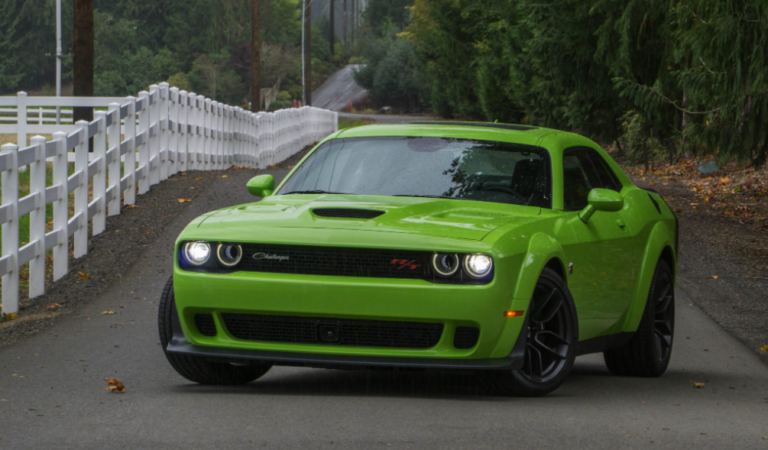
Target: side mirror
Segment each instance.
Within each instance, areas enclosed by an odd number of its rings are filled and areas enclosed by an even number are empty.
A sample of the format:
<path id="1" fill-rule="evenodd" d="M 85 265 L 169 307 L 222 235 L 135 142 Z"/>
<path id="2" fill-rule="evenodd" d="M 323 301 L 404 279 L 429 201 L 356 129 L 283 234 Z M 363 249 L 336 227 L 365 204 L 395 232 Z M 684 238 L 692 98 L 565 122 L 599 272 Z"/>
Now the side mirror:
<path id="1" fill-rule="evenodd" d="M 273 175 L 259 175 L 254 177 L 248 181 L 247 186 L 248 192 L 257 197 L 264 197 L 272 195 L 275 189 L 275 181 Z"/>
<path id="2" fill-rule="evenodd" d="M 613 212 L 621 210 L 624 205 L 624 199 L 620 193 L 612 190 L 600 188 L 595 188 L 590 191 L 588 198 L 588 205 L 579 214 L 579 218 L 585 223 L 587 223 L 593 214 L 597 211 Z"/>

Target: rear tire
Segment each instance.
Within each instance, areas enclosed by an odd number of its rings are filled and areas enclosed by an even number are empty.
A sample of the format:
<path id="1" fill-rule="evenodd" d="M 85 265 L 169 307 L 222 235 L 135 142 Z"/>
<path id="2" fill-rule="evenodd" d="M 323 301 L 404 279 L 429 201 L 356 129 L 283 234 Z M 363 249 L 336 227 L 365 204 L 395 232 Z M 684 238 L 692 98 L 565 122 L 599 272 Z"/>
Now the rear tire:
<path id="1" fill-rule="evenodd" d="M 572 297 L 563 279 L 553 269 L 545 268 L 542 272 L 537 283 L 530 306 L 526 314 L 525 324 L 521 334 L 527 333 L 526 340 L 525 362 L 522 369 L 509 371 L 487 371 L 480 374 L 484 384 L 495 392 L 502 395 L 528 397 L 543 396 L 557 389 L 564 381 L 572 369 L 575 359 L 575 352 L 578 341 L 578 325 L 576 312 Z"/>
<path id="2" fill-rule="evenodd" d="M 235 385 L 249 383 L 261 377 L 272 367 L 268 364 L 258 364 L 243 366 L 236 366 L 231 364 L 210 362 L 201 357 L 169 353 L 165 350 L 173 336 L 173 325 L 179 326 L 173 288 L 173 281 L 171 276 L 166 284 L 162 294 L 159 307 L 158 322 L 160 338 L 162 347 L 169 362 L 179 375 L 191 381 L 202 384 L 217 385 Z"/>
<path id="3" fill-rule="evenodd" d="M 672 270 L 667 262 L 663 260 L 659 260 L 655 271 L 644 312 L 636 333 L 628 343 L 621 347 L 604 352 L 604 360 L 609 371 L 615 375 L 641 377 L 657 377 L 662 375 L 667 369 L 671 356 L 674 333 L 674 287 Z"/>

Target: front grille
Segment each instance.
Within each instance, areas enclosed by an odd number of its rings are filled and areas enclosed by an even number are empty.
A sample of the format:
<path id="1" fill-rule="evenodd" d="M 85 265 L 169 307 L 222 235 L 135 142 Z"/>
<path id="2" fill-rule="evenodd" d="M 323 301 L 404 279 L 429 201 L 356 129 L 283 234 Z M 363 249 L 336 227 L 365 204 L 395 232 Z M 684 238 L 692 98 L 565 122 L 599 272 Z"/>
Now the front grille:
<path id="1" fill-rule="evenodd" d="M 415 279 L 434 279 L 430 264 L 431 252 L 323 247 L 264 244 L 244 244 L 243 249 L 243 259 L 239 266 L 240 270 L 295 274 Z"/>
<path id="2" fill-rule="evenodd" d="M 311 211 L 317 216 L 329 218 L 342 218 L 365 219 L 371 219 L 379 216 L 385 213 L 385 211 L 364 209 L 342 208 L 315 208 Z"/>
<path id="3" fill-rule="evenodd" d="M 461 326 L 456 328 L 454 339 L 454 347 L 458 349 L 468 349 L 473 347 L 476 345 L 479 335 L 479 329 L 475 327 L 465 327 Z"/>
<path id="4" fill-rule="evenodd" d="M 439 323 L 363 320 L 248 314 L 223 313 L 222 316 L 227 330 L 237 339 L 255 341 L 352 346 L 425 349 L 435 346 L 439 341 L 443 331 L 443 324 Z"/>
<path id="5" fill-rule="evenodd" d="M 216 336 L 217 333 L 214 320 L 211 314 L 196 314 L 194 317 L 195 324 L 198 330 L 202 335 L 211 337 Z"/>

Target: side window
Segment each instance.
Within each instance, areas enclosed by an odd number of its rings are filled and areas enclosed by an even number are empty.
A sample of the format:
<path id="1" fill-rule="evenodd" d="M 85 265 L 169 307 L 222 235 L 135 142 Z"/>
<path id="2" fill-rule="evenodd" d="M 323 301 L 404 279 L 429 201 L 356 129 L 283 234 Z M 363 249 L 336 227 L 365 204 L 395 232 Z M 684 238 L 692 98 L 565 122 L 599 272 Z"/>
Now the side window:
<path id="1" fill-rule="evenodd" d="M 580 210 L 587 206 L 588 195 L 593 187 L 594 173 L 592 177 L 588 176 L 587 172 L 591 169 L 591 165 L 582 150 L 574 150 L 565 152 L 563 161 L 564 210 L 573 211 Z"/>
<path id="2" fill-rule="evenodd" d="M 623 186 L 616 175 L 605 160 L 598 153 L 591 149 L 586 150 L 593 165 L 602 183 L 602 187 L 619 192 Z"/>

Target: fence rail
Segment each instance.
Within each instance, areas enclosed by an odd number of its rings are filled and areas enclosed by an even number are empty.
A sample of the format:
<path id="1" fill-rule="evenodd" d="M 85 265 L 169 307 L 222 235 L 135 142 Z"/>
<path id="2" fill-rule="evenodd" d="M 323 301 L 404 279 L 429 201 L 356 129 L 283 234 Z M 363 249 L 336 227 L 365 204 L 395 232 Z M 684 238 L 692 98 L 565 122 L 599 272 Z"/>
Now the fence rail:
<path id="1" fill-rule="evenodd" d="M 83 257 L 88 251 L 88 225 L 91 220 L 91 236 L 97 235 L 105 230 L 107 216 L 120 214 L 121 205 L 134 204 L 136 194 L 144 194 L 154 185 L 181 171 L 196 170 L 221 170 L 233 165 L 263 168 L 285 159 L 310 144 L 337 130 L 337 113 L 310 107 L 282 110 L 272 113 L 253 113 L 160 83 L 134 97 L 119 98 L 33 97 L 20 93 L 15 97 L 0 97 L 0 107 L 15 107 L 18 123 L 11 125 L 0 124 L 0 133 L 16 134 L 20 145 L 5 144 L 0 153 L 0 171 L 2 175 L 2 204 L 0 208 L 0 222 L 2 226 L 2 253 L 0 257 L 0 274 L 2 278 L 2 314 L 17 313 L 19 300 L 19 268 L 29 263 L 29 298 L 45 293 L 46 251 L 53 249 L 53 281 L 61 278 L 68 273 L 69 239 L 73 237 L 75 258 Z M 73 125 L 34 125 L 28 123 L 29 107 L 107 107 L 108 111 L 96 111 L 93 122 L 79 121 Z M 30 167 L 30 194 L 19 199 L 19 171 L 26 166 Z M 29 243 L 19 248 L 19 218 L 30 214 Z M 53 204 L 53 231 L 46 232 L 46 204 Z M 28 133 L 53 133 L 53 139 L 48 141 L 42 136 L 31 137 L 31 146 L 26 146 Z M 73 148 L 74 173 L 68 176 L 68 161 Z M 52 186 L 46 184 L 47 163 L 51 163 Z M 74 214 L 69 213 L 69 193 L 74 193 Z M 93 138 L 93 152 L 89 154 L 89 142 Z"/>

